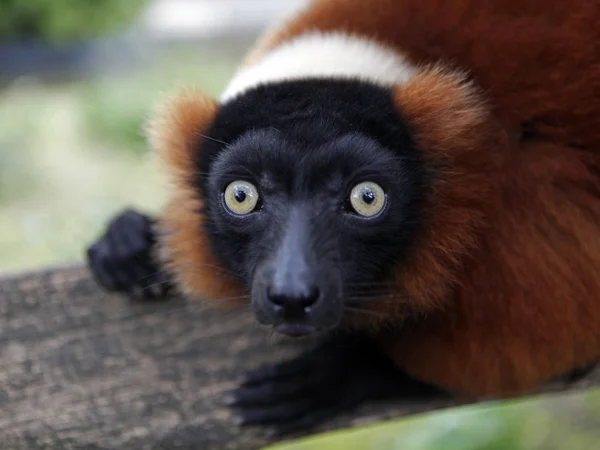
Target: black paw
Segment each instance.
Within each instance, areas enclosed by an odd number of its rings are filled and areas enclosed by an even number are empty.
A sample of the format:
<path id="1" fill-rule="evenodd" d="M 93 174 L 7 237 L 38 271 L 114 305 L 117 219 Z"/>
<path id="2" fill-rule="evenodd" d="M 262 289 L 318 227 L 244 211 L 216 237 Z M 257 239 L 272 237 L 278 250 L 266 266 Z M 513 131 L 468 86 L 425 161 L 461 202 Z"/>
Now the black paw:
<path id="1" fill-rule="evenodd" d="M 159 297 L 165 295 L 172 287 L 171 281 L 167 275 L 153 259 L 153 254 L 156 240 L 152 219 L 134 210 L 126 210 L 114 218 L 109 224 L 106 231 L 87 251 L 88 266 L 98 282 L 108 290 L 123 292 L 139 297 Z"/>
<path id="2" fill-rule="evenodd" d="M 409 394 L 421 395 L 432 392 L 432 389 L 406 377 L 381 355 L 377 349 L 366 343 L 347 340 L 340 342 L 336 340 L 324 343 L 315 349 L 295 359 L 275 365 L 266 365 L 246 374 L 239 388 L 227 394 L 223 402 L 233 408 L 236 422 L 240 425 L 266 425 L 268 437 L 282 436 L 310 429 L 367 401 Z"/>

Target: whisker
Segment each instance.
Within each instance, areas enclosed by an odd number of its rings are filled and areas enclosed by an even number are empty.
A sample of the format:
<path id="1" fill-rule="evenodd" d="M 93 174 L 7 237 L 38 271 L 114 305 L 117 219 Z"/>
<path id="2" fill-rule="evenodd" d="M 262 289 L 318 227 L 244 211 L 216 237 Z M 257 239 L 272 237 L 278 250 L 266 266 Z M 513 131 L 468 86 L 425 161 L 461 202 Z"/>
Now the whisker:
<path id="1" fill-rule="evenodd" d="M 226 301 L 239 300 L 243 299 L 248 300 L 250 299 L 250 295 L 239 295 L 241 296 L 225 297 L 209 298 L 204 300 L 204 302 L 211 303 L 209 302 Z"/>
<path id="2" fill-rule="evenodd" d="M 362 286 L 366 285 L 368 286 L 389 285 L 394 285 L 396 281 L 390 280 L 386 280 L 388 281 L 375 281 L 355 282 L 351 282 L 347 284 L 349 287 L 358 286 Z"/>
<path id="3" fill-rule="evenodd" d="M 389 314 L 387 314 L 375 311 L 369 310 L 365 310 L 363 309 L 346 306 L 345 305 L 345 310 L 353 312 L 359 314 L 371 315 L 373 316 L 385 318 L 389 318 Z"/>
<path id="4" fill-rule="evenodd" d="M 389 286 L 383 286 L 381 287 L 376 287 L 374 288 L 366 287 L 358 289 L 346 289 L 347 295 L 396 295 L 400 294 L 407 295 L 401 292 L 396 289 L 392 289 L 392 286 L 388 287 Z"/>
<path id="5" fill-rule="evenodd" d="M 228 269 L 218 266 L 210 264 L 186 264 L 180 267 L 188 268 L 191 266 L 197 272 L 195 273 L 200 273 L 202 267 L 208 267 L 222 271 L 224 275 L 234 276 L 240 280 L 245 281 L 242 276 Z M 169 275 L 169 272 L 163 268 L 159 268 L 159 269 L 151 273 L 145 275 L 136 279 L 138 281 L 143 281 L 151 277 L 163 274 Z M 158 286 L 171 282 L 170 278 L 156 283 L 152 285 Z"/>
<path id="6" fill-rule="evenodd" d="M 364 295 L 400 295 L 398 294 L 407 295 L 403 293 L 399 293 L 397 289 L 392 286 L 383 286 L 377 287 L 372 288 L 368 287 L 364 287 L 359 289 L 346 288 L 347 295 L 353 295 L 357 296 Z"/>
<path id="7" fill-rule="evenodd" d="M 241 275 L 230 269 L 224 267 L 206 263 L 204 264 L 187 263 L 178 266 L 187 269 L 191 268 L 194 269 L 195 273 L 201 273 L 201 269 L 205 267 L 216 269 L 222 272 L 223 274 L 232 276 L 242 281 L 246 281 Z M 159 270 L 165 270 L 164 268 Z M 160 272 L 156 272 L 157 275 Z"/>
<path id="8" fill-rule="evenodd" d="M 357 295 L 353 294 L 346 294 L 346 298 L 359 299 L 391 299 L 389 298 L 400 299 L 409 298 L 409 295 L 401 293 L 387 293 L 366 293 Z"/>
<path id="9" fill-rule="evenodd" d="M 260 178 L 259 176 L 247 167 L 246 166 L 242 166 L 241 169 L 242 169 L 252 177 L 256 179 L 257 180 L 261 179 Z"/>
<path id="10" fill-rule="evenodd" d="M 351 305 L 380 304 L 401 304 L 406 302 L 406 299 L 401 298 L 391 299 L 385 299 L 385 300 L 374 298 L 365 298 L 363 299 L 347 299 L 347 305 Z"/>
<path id="11" fill-rule="evenodd" d="M 350 286 L 346 285 L 345 288 L 348 295 L 382 294 L 380 295 L 394 294 L 398 293 L 398 287 L 395 285 L 389 284 L 391 285 L 381 285 L 373 286 L 369 285 L 359 286 Z"/>
<path id="12" fill-rule="evenodd" d="M 197 135 L 198 135 L 203 138 L 225 145 L 230 145 L 230 143 L 214 138 L 203 134 L 198 132 Z"/>

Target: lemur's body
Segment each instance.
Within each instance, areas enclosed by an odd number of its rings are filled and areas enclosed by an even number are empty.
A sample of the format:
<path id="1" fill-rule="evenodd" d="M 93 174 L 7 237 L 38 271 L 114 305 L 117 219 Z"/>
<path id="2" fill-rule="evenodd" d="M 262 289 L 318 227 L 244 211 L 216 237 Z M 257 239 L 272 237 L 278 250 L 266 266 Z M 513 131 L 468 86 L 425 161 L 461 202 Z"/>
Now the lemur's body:
<path id="1" fill-rule="evenodd" d="M 172 199 L 159 220 L 162 231 L 162 260 L 184 292 L 202 298 L 227 298 L 250 293 L 258 320 L 290 335 L 345 326 L 373 341 L 400 370 L 418 380 L 459 395 L 496 396 L 527 392 L 546 382 L 600 358 L 600 102 L 600 3 L 589 0 L 477 0 L 320 0 L 268 33 L 257 45 L 218 102 L 196 91 L 185 91 L 163 106 L 149 129 L 150 140 L 176 181 Z M 114 265 L 116 229 L 142 230 L 148 223 L 130 212 L 91 251 L 91 264 L 104 282 L 110 282 L 124 266 Z M 252 207 L 241 214 L 232 213 L 228 199 L 237 208 Z M 130 278 L 117 287 L 128 291 L 135 282 Z M 370 313 L 352 313 L 348 305 Z M 297 406 L 294 417 L 306 412 Z M 368 285 L 372 298 L 365 302 Z"/>

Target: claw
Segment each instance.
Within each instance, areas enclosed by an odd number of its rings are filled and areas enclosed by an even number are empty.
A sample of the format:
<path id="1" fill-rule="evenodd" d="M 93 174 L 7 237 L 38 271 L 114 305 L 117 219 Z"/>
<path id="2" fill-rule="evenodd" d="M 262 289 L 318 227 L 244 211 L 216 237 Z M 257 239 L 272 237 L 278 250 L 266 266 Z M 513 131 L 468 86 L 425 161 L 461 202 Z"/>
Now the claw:
<path id="1" fill-rule="evenodd" d="M 235 394 L 230 392 L 231 393 L 228 393 L 222 398 L 221 403 L 226 406 L 231 406 L 235 405 L 237 400 Z"/>

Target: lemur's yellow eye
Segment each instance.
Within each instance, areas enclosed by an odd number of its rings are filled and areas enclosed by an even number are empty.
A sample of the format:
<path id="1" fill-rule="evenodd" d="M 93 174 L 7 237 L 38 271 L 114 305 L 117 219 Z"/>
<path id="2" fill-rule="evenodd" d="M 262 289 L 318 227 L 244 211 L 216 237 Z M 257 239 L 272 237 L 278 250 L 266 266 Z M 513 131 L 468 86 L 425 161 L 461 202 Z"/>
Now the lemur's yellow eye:
<path id="1" fill-rule="evenodd" d="M 359 215 L 366 217 L 373 217 L 380 213 L 384 208 L 386 201 L 386 196 L 384 191 L 378 184 L 371 182 L 364 182 L 355 186 L 351 192 L 350 201 L 353 208 Z"/>
<path id="2" fill-rule="evenodd" d="M 253 184 L 246 181 L 234 181 L 227 186 L 224 195 L 224 201 L 227 208 L 233 213 L 237 215 L 245 215 L 251 213 L 256 208 L 259 198 L 258 192 L 256 188 Z"/>

